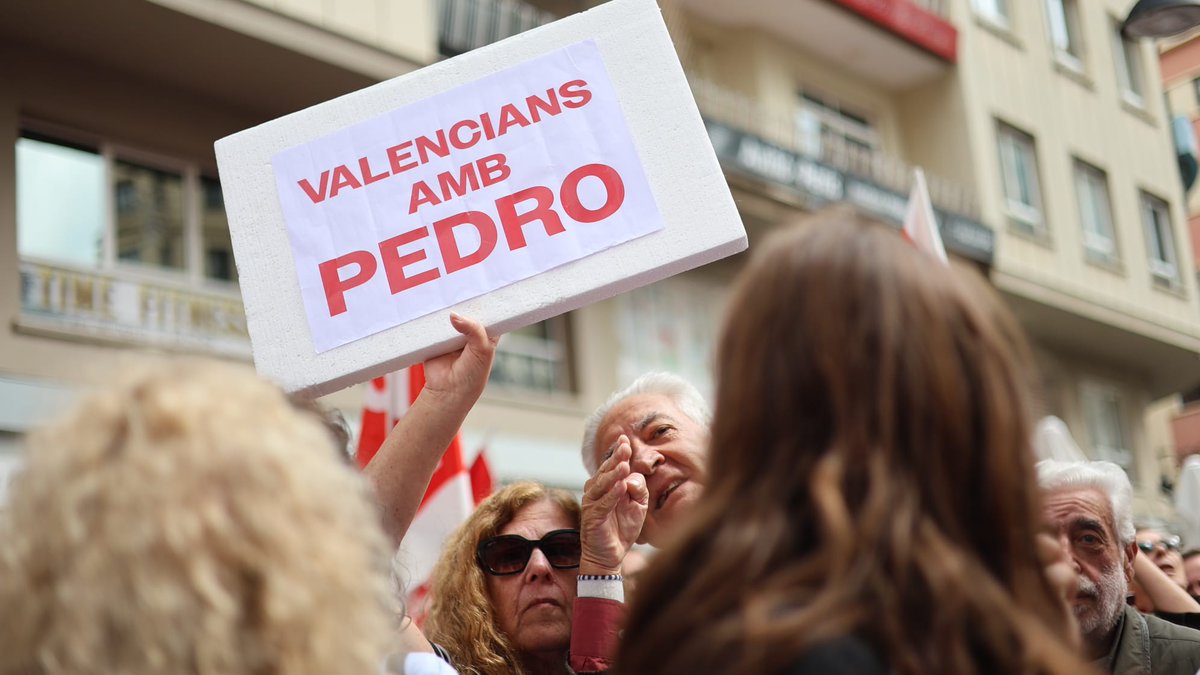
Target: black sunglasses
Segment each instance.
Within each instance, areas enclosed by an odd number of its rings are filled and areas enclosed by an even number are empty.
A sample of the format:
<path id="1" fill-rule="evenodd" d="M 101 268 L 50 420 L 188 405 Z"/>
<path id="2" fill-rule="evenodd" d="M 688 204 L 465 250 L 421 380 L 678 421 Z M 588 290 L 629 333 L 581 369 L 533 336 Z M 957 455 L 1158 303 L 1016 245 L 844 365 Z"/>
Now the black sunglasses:
<path id="1" fill-rule="evenodd" d="M 551 566 L 557 569 L 571 569 L 579 566 L 581 555 L 580 532 L 576 529 L 563 529 L 548 532 L 540 540 L 530 541 L 518 535 L 500 535 L 484 539 L 477 547 L 476 558 L 483 570 L 494 576 L 505 576 L 521 573 L 526 567 L 534 548 L 540 549 Z"/>
<path id="2" fill-rule="evenodd" d="M 1148 554 L 1155 550 L 1155 548 L 1161 547 L 1165 550 L 1172 551 L 1176 551 L 1180 550 L 1181 540 L 1179 536 L 1170 536 L 1157 542 L 1153 542 L 1144 540 L 1136 542 L 1140 550 Z"/>

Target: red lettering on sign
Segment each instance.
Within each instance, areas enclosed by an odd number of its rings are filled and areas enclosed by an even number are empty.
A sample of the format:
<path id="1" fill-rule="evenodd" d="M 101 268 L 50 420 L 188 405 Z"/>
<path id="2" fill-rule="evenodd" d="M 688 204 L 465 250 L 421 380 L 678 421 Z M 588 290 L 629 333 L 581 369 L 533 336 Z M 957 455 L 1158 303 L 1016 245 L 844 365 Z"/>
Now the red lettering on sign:
<path id="1" fill-rule="evenodd" d="M 498 240 L 498 229 L 502 230 L 509 249 L 514 251 L 529 246 L 523 227 L 539 220 L 548 238 L 566 232 L 562 218 L 555 208 L 556 193 L 549 187 L 533 186 L 495 200 L 496 218 L 483 211 L 470 210 L 435 221 L 432 226 L 438 248 L 427 247 L 400 254 L 400 248 L 429 238 L 429 228 L 418 227 L 379 243 L 379 255 L 392 295 L 439 278 L 444 273 L 448 275 L 483 262 L 494 253 Z M 611 216 L 623 205 L 626 193 L 623 181 L 615 168 L 594 162 L 580 167 L 566 175 L 557 194 L 563 212 L 577 223 L 595 223 Z M 368 282 L 380 266 L 371 251 L 353 251 L 318 265 L 331 318 L 347 311 L 345 292 Z M 460 167 L 457 177 L 451 172 L 444 172 L 439 179 L 439 187 L 446 199 L 508 179 L 511 173 L 504 155 L 496 153 Z M 595 178 L 605 190 L 604 202 L 594 209 L 586 207 L 580 198 L 580 185 L 587 178 Z M 479 237 L 479 244 L 473 251 L 463 252 L 455 234 L 470 226 Z M 422 182 L 414 186 L 413 199 L 433 204 L 442 202 L 435 190 Z M 430 251 L 442 261 L 431 260 L 431 268 L 413 272 L 409 268 L 427 259 Z M 358 270 L 345 280 L 341 276 L 341 269 L 357 264 Z"/>
<path id="2" fill-rule="evenodd" d="M 479 124 L 474 121 L 468 119 L 455 123 L 450 129 L 450 143 L 457 149 L 463 150 L 472 147 L 480 138 L 481 134 Z M 460 133 L 462 129 L 468 129 L 472 131 L 471 135 L 465 140 L 462 138 Z"/>
<path id="3" fill-rule="evenodd" d="M 359 159 L 359 165 L 363 184 L 367 185 L 390 176 L 390 174 L 386 172 L 378 174 L 372 174 L 370 169 L 369 162 L 367 157 L 363 157 Z"/>
<path id="4" fill-rule="evenodd" d="M 467 192 L 479 189 L 479 183 L 474 164 L 465 164 L 460 168 L 457 182 L 451 172 L 442 172 L 437 175 L 438 184 L 440 189 L 442 201 L 447 201 L 456 196 L 459 197 L 464 196 Z"/>
<path id="5" fill-rule="evenodd" d="M 379 243 L 380 254 L 391 293 L 395 295 L 405 290 L 438 278 L 440 275 L 437 266 L 409 277 L 404 268 L 426 259 L 426 252 L 421 249 L 400 256 L 398 251 L 399 247 L 412 243 L 428 236 L 428 228 L 420 227 Z"/>
<path id="6" fill-rule="evenodd" d="M 328 186 L 330 171 L 326 170 L 321 173 L 318 190 L 314 190 L 308 179 L 299 179 L 298 184 L 314 204 L 319 203 L 325 199 L 326 193 Z"/>
<path id="7" fill-rule="evenodd" d="M 429 151 L 441 158 L 448 156 L 450 149 L 447 143 L 445 130 L 439 129 L 436 133 L 436 140 L 432 139 L 427 136 L 420 136 L 415 139 L 415 144 L 418 156 L 422 164 L 428 163 L 429 159 Z"/>
<path id="8" fill-rule="evenodd" d="M 367 251 L 354 251 L 318 265 L 323 287 L 331 317 L 346 312 L 345 291 L 363 284 L 373 276 L 377 268 L 377 264 L 373 255 Z M 358 272 L 345 280 L 340 277 L 340 268 L 353 264 L 359 266 Z"/>
<path id="9" fill-rule="evenodd" d="M 340 165 L 334 169 L 333 178 L 333 184 L 329 194 L 330 198 L 335 197 L 342 188 L 348 187 L 352 189 L 361 187 L 360 182 L 345 165 Z"/>
<path id="10" fill-rule="evenodd" d="M 622 180 L 616 170 L 609 166 L 597 163 L 582 166 L 568 174 L 561 187 L 560 196 L 564 211 L 574 220 L 581 223 L 593 223 L 608 217 L 620 207 L 624 200 L 625 190 Z M 598 208 L 594 210 L 587 209 L 580 201 L 578 193 L 579 184 L 585 177 L 596 177 L 602 182 L 606 190 L 606 201 Z"/>
<path id="11" fill-rule="evenodd" d="M 401 173 L 419 165 L 417 161 L 414 160 L 408 163 L 403 162 L 412 158 L 411 150 L 406 149 L 412 147 L 412 141 L 406 141 L 398 145 L 390 147 L 386 150 L 393 175 Z"/>
<path id="12" fill-rule="evenodd" d="M 410 202 L 409 215 L 414 214 L 422 205 L 429 204 L 437 205 L 442 201 L 434 194 L 432 189 L 422 181 L 417 181 L 412 187 Z"/>
<path id="13" fill-rule="evenodd" d="M 487 214 L 479 211 L 468 211 L 435 222 L 433 226 L 446 273 L 450 274 L 480 262 L 487 258 L 493 251 L 497 242 L 497 232 L 494 222 Z M 474 227 L 480 238 L 479 247 L 472 254 L 464 255 L 459 249 L 457 240 L 453 232 L 455 227 L 470 225 Z"/>
<path id="14" fill-rule="evenodd" d="M 507 180 L 511 173 L 511 169 L 507 166 L 505 154 L 495 154 L 480 159 L 476 163 L 482 186 L 487 187 L 501 181 Z"/>
<path id="15" fill-rule="evenodd" d="M 591 101 L 592 93 L 585 87 L 589 86 L 585 80 L 573 80 L 562 84 L 559 88 L 559 93 L 564 98 L 563 105 L 572 109 L 579 109 Z"/>
<path id="16" fill-rule="evenodd" d="M 548 187 L 535 186 L 496 200 L 496 206 L 509 248 L 515 250 L 525 247 L 527 243 L 522 229 L 524 225 L 537 220 L 541 221 L 548 235 L 554 235 L 565 231 L 559 216 L 552 208 L 555 194 Z M 516 212 L 515 204 L 531 199 L 536 201 L 534 208 L 521 215 Z"/>
<path id="17" fill-rule="evenodd" d="M 548 101 L 542 99 L 536 95 L 532 95 L 526 98 L 526 102 L 530 118 L 532 122 L 536 123 L 540 121 L 542 112 L 552 116 L 558 115 L 561 111 L 561 106 L 555 91 L 552 87 L 546 91 Z"/>
<path id="18" fill-rule="evenodd" d="M 505 134 L 512 125 L 524 127 L 530 124 L 529 120 L 525 118 L 513 104 L 505 104 L 501 109 L 499 123 L 497 133 L 501 135 Z"/>

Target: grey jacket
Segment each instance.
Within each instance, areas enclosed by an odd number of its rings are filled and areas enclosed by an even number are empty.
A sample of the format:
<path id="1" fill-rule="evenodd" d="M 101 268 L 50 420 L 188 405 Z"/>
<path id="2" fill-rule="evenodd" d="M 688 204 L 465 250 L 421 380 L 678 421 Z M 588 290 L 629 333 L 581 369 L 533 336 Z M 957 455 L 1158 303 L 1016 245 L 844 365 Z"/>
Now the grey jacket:
<path id="1" fill-rule="evenodd" d="M 1200 631 L 1179 626 L 1153 616 L 1144 615 L 1127 605 L 1113 660 L 1111 672 L 1115 675 L 1196 675 L 1200 668 Z"/>

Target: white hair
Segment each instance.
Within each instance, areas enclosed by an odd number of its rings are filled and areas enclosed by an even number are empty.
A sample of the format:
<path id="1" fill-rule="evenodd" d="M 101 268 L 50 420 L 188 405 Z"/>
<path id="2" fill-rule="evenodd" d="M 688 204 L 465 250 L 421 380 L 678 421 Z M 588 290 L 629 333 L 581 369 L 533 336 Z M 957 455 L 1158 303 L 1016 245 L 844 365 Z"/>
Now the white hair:
<path id="1" fill-rule="evenodd" d="M 1113 525 L 1123 546 L 1134 541 L 1136 531 L 1132 515 L 1133 488 L 1124 470 L 1114 463 L 1106 461 L 1087 461 L 1083 462 L 1046 459 L 1036 465 L 1039 485 L 1045 492 L 1068 488 L 1093 488 L 1109 497 L 1113 518 Z"/>
<path id="2" fill-rule="evenodd" d="M 625 388 L 614 393 L 586 419 L 582 447 L 582 461 L 590 474 L 595 474 L 599 465 L 595 451 L 596 442 L 600 424 L 608 413 L 621 402 L 630 397 L 643 394 L 656 394 L 666 396 L 684 414 L 707 430 L 711 423 L 711 411 L 705 399 L 691 383 L 681 377 L 665 372 L 650 372 L 640 376 Z"/>

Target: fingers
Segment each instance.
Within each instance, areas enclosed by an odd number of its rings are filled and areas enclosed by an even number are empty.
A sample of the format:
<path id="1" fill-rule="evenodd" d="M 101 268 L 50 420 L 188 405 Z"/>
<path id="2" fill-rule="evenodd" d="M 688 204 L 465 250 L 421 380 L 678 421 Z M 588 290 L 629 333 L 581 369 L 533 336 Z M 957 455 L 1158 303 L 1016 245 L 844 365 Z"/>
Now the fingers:
<path id="1" fill-rule="evenodd" d="M 645 478 L 641 473 L 634 473 L 624 480 L 625 491 L 631 500 L 643 506 L 648 506 L 649 498 L 649 493 Z"/>
<path id="2" fill-rule="evenodd" d="M 618 445 L 615 451 L 599 466 L 595 475 L 585 483 L 585 498 L 599 499 L 611 489 L 617 482 L 628 476 L 631 471 L 629 460 L 632 452 L 627 438 L 623 435 L 618 438 Z"/>
<path id="3" fill-rule="evenodd" d="M 467 338 L 467 343 L 470 348 L 486 351 L 495 347 L 499 337 L 489 338 L 483 325 L 476 321 L 453 312 L 450 312 L 450 320 L 453 327 Z"/>

